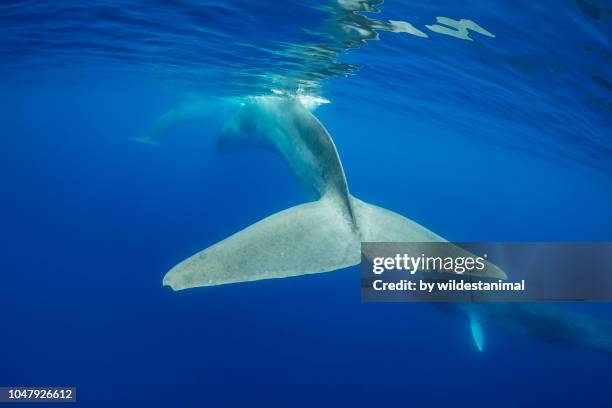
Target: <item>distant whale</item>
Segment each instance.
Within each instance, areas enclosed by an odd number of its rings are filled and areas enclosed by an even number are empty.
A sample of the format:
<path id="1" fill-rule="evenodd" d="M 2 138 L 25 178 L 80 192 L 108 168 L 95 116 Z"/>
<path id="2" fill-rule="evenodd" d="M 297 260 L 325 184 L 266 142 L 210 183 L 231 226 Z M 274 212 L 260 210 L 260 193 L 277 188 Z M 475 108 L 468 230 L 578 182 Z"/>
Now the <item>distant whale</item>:
<path id="1" fill-rule="evenodd" d="M 527 335 L 538 339 L 544 342 L 569 347 L 577 347 L 599 351 L 612 354 L 612 323 L 591 317 L 549 304 L 496 302 L 480 303 L 450 303 L 446 304 L 438 303 L 437 306 L 454 313 L 459 313 L 469 317 L 470 329 L 475 346 L 480 351 L 484 351 L 484 325 L 491 325 L 499 327 L 509 332 L 521 335 Z"/>
<path id="2" fill-rule="evenodd" d="M 285 161 L 306 194 L 313 201 L 284 210 L 268 217 L 192 256 L 172 268 L 164 277 L 163 283 L 175 290 L 274 278 L 281 278 L 332 271 L 358 264 L 361 259 L 360 242 L 440 242 L 445 240 L 417 223 L 391 211 L 364 202 L 350 195 L 342 165 L 335 146 L 328 132 L 315 116 L 296 98 L 281 96 L 251 97 L 223 128 L 219 145 L 223 147 L 265 147 L 276 151 Z M 474 275 L 506 279 L 505 273 L 490 262 L 483 270 L 473 270 Z M 454 246 L 455 256 L 469 256 L 469 252 Z"/>
<path id="3" fill-rule="evenodd" d="M 150 145 L 159 145 L 168 134 L 184 123 L 199 119 L 208 115 L 210 111 L 211 104 L 209 100 L 203 99 L 196 99 L 182 104 L 170 110 L 159 117 L 148 132 L 142 136 L 133 137 L 128 140 L 130 140 Z"/>

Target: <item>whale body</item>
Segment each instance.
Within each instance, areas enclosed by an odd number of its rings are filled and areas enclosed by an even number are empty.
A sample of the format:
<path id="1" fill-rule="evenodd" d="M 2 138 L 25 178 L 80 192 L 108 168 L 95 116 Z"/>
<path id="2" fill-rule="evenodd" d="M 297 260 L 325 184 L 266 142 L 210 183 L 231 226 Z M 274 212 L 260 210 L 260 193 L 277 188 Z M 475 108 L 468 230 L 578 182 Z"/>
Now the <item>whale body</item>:
<path id="1" fill-rule="evenodd" d="M 469 319 L 471 336 L 478 351 L 484 351 L 484 326 L 493 325 L 511 333 L 533 337 L 547 343 L 568 347 L 576 347 L 608 353 L 612 353 L 612 322 L 592 317 L 548 304 L 495 302 L 496 303 L 459 303 L 437 304 L 438 307 L 446 309 L 451 312 L 464 315 Z"/>
<path id="2" fill-rule="evenodd" d="M 226 116 L 225 108 L 228 108 L 228 103 L 221 99 L 199 97 L 197 96 L 191 96 L 187 100 L 164 113 L 157 118 L 147 132 L 140 136 L 129 138 L 129 140 L 153 146 L 158 146 L 169 138 L 176 129 L 189 123 L 196 123 L 204 120 L 211 120 Z"/>
<path id="3" fill-rule="evenodd" d="M 283 158 L 308 198 L 313 201 L 278 212 L 195 254 L 172 268 L 164 277 L 163 283 L 175 290 L 274 278 L 280 278 L 333 271 L 358 264 L 361 260 L 361 242 L 443 242 L 443 238 L 415 222 L 396 213 L 359 200 L 350 194 L 345 174 L 333 140 L 323 125 L 297 98 L 267 96 L 250 98 L 223 128 L 219 143 L 220 148 L 264 147 L 273 150 Z M 473 275 L 506 279 L 505 273 L 490 262 L 482 271 L 474 270 Z M 455 246 L 449 256 L 470 256 L 469 252 Z"/>

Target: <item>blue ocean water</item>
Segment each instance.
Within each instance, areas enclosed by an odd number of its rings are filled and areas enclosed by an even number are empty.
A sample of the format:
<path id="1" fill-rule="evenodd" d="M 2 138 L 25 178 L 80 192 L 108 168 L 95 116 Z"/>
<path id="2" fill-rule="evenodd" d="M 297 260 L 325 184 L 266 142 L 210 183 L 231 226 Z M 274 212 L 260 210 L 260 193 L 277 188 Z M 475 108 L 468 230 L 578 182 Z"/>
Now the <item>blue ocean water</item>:
<path id="1" fill-rule="evenodd" d="M 244 96 L 280 93 L 320 98 L 324 103 L 314 111 L 335 140 L 354 196 L 396 211 L 455 241 L 612 241 L 612 141 L 611 2 L 603 0 L 507 1 L 282 1 L 3 1 L 0 5 L 0 221 L 3 239 L 0 296 L 0 385 L 75 385 L 82 406 L 282 406 L 381 405 L 514 407 L 519 406 L 612 406 L 610 355 L 544 343 L 486 326 L 484 353 L 475 349 L 467 321 L 424 304 L 362 304 L 359 295 L 358 267 L 332 273 L 172 292 L 160 282 L 175 263 L 268 215 L 305 201 L 283 162 L 270 152 L 252 149 L 223 155 L 216 150 L 217 135 L 228 115 L 225 105 Z M 158 116 L 193 99 L 211 104 L 202 117 L 170 131 L 159 148 L 129 141 L 148 132 Z M 559 306 L 612 320 L 612 308 L 608 303 Z"/>

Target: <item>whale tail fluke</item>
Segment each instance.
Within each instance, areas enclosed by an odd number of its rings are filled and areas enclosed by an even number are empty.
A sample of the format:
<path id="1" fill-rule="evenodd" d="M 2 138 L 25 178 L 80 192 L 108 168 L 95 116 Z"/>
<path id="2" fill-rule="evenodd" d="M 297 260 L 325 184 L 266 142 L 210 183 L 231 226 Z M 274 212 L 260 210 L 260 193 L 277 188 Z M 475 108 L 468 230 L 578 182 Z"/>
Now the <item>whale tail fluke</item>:
<path id="1" fill-rule="evenodd" d="M 390 210 L 367 203 L 351 196 L 351 204 L 356 217 L 356 222 L 361 233 L 361 240 L 365 242 L 387 242 L 400 243 L 404 242 L 417 243 L 445 242 L 444 251 L 446 256 L 459 257 L 473 257 L 473 254 L 458 246 L 453 244 L 412 220 Z M 476 276 L 499 279 L 507 279 L 506 273 L 491 262 L 485 262 L 485 268 L 481 271 L 475 269 L 467 274 Z M 422 251 L 427 251 L 429 247 L 424 247 Z M 413 248 L 416 252 L 420 252 Z"/>
<path id="2" fill-rule="evenodd" d="M 396 213 L 364 202 L 353 197 L 351 199 L 358 228 L 333 198 L 325 196 L 320 200 L 296 206 L 277 213 L 260 221 L 188 258 L 171 269 L 164 278 L 163 283 L 175 290 L 201 286 L 208 286 L 327 272 L 357 265 L 361 260 L 360 242 L 364 241 L 379 242 L 444 242 L 445 240 L 422 226 Z M 505 273 L 492 265 L 480 274 L 505 279 Z M 456 251 L 464 251 L 457 246 Z"/>
<path id="3" fill-rule="evenodd" d="M 354 233 L 350 224 L 329 199 L 324 198 L 318 201 L 299 205 L 279 212 L 252 225 L 216 244 L 190 257 L 170 270 L 164 278 L 163 283 L 175 290 L 179 290 L 199 286 L 208 286 L 275 278 L 280 278 L 332 271 L 350 266 L 358 263 L 360 258 L 359 241 Z"/>
<path id="4" fill-rule="evenodd" d="M 360 242 L 446 242 L 443 238 L 407 218 L 388 210 L 368 204 L 351 196 L 336 148 L 328 131 L 297 98 L 274 97 L 254 97 L 244 103 L 222 129 L 218 147 L 230 149 L 249 147 L 264 147 L 282 156 L 307 197 L 319 200 L 293 207 L 270 216 L 183 261 L 169 271 L 164 278 L 164 284 L 176 290 L 199 286 L 207 286 L 274 278 L 280 278 L 332 271 L 358 264 L 361 259 Z M 505 277 L 504 272 L 494 267 L 477 272 L 480 276 Z M 458 255 L 468 255 L 466 251 L 449 244 L 449 248 L 456 248 Z"/>

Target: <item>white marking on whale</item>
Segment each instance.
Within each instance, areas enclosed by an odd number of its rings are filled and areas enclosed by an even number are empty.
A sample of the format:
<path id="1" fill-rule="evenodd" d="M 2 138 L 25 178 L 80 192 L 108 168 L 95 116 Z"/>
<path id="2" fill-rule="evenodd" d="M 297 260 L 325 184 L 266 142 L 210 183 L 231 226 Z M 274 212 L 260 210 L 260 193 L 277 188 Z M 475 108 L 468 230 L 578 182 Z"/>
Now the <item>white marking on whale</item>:
<path id="1" fill-rule="evenodd" d="M 199 252 L 173 267 L 164 277 L 163 283 L 176 290 L 198 287 L 327 272 L 355 265 L 361 261 L 360 243 L 364 241 L 373 242 L 439 242 L 445 240 L 419 224 L 391 211 L 363 202 L 350 194 L 342 165 L 335 146 L 328 132 L 315 116 L 295 98 L 270 96 L 250 98 L 223 129 L 219 147 L 264 147 L 273 149 L 283 158 L 306 194 L 313 201 L 278 212 Z M 505 273 L 489 262 L 483 271 L 474 270 L 474 275 L 505 278 Z M 454 246 L 455 256 L 469 256 L 469 252 Z"/>

